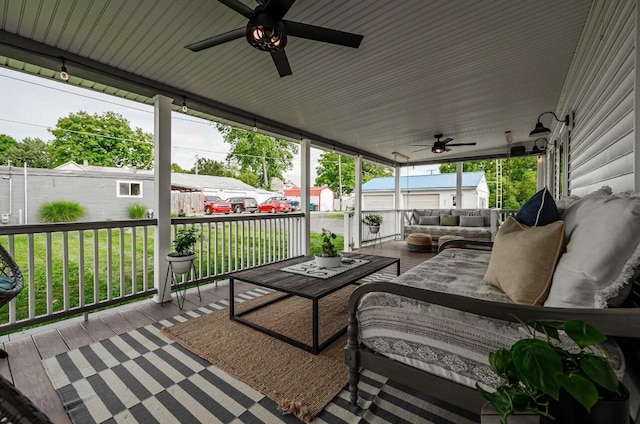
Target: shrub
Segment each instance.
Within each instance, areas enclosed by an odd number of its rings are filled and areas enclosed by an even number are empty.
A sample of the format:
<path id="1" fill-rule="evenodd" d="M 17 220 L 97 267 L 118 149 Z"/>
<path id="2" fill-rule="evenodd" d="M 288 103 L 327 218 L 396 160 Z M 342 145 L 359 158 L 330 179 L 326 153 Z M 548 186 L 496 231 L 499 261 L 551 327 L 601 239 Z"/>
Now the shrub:
<path id="1" fill-rule="evenodd" d="M 128 208 L 129 217 L 132 219 L 142 219 L 146 217 L 147 210 L 146 206 L 143 205 L 139 203 L 133 203 L 135 204 L 131 204 Z"/>
<path id="2" fill-rule="evenodd" d="M 50 223 L 65 222 L 71 222 L 76 221 L 86 215 L 86 209 L 76 202 L 70 201 L 53 201 L 44 204 L 39 211 L 41 221 Z"/>

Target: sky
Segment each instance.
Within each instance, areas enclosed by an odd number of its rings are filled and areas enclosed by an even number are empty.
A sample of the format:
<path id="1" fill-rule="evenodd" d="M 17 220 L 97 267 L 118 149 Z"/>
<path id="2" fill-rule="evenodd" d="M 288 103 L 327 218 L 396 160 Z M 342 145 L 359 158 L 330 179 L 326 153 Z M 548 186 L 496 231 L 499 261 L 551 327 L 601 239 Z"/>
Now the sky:
<path id="1" fill-rule="evenodd" d="M 93 91 L 66 83 L 58 79 L 38 77 L 0 67 L 0 91 L 2 99 L 0 103 L 0 134 L 6 134 L 19 141 L 27 137 L 36 137 L 46 141 L 52 140 L 53 136 L 48 129 L 54 128 L 58 119 L 80 111 L 101 114 L 107 111 L 112 111 L 120 114 L 129 121 L 132 128 L 138 127 L 149 133 L 154 133 L 153 106 Z M 172 112 L 172 162 L 179 165 L 184 169 L 192 169 L 197 156 L 218 161 L 224 161 L 230 145 L 225 143 L 212 122 L 178 112 Z M 301 178 L 299 154 L 293 161 L 293 168 L 286 173 L 286 178 L 298 186 Z M 317 162 L 323 151 L 311 148 L 311 181 L 315 181 Z M 429 173 L 438 166 L 419 166 L 403 171 L 403 175 L 413 175 Z"/>

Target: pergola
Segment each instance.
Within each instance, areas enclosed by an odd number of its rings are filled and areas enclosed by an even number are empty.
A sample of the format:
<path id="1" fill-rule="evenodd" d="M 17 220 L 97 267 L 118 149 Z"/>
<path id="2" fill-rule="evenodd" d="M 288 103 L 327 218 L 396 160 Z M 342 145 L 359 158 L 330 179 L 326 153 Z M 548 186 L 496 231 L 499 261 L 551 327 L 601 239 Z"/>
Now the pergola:
<path id="1" fill-rule="evenodd" d="M 302 209 L 308 211 L 310 179 L 310 146 L 356 156 L 356 199 L 360 199 L 362 160 L 389 166 L 402 166 L 501 157 L 507 154 L 505 132 L 510 131 L 510 146 L 530 145 L 529 132 L 542 112 L 555 110 L 592 2 L 583 0 L 438 1 L 385 1 L 297 0 L 286 14 L 287 19 L 364 35 L 363 43 L 356 49 L 291 37 L 286 49 L 293 75 L 280 78 L 268 54 L 254 49 L 242 38 L 195 54 L 183 46 L 245 25 L 247 19 L 216 1 L 126 0 L 85 2 L 0 0 L 0 66 L 55 79 L 64 64 L 70 75 L 68 83 L 155 105 L 155 192 L 158 227 L 155 240 L 156 277 L 166 274 L 164 258 L 170 247 L 170 218 L 169 209 L 171 146 L 171 110 L 179 110 L 184 100 L 192 115 L 270 134 L 300 143 L 302 163 Z M 461 146 L 439 155 L 413 145 L 433 142 L 436 132 L 462 143 L 476 142 L 476 146 Z M 308 250 L 309 217 L 306 213 L 304 231 Z M 547 116 L 543 122 L 548 126 L 558 124 Z M 361 202 L 356 201 L 356 215 L 361 212 Z"/>

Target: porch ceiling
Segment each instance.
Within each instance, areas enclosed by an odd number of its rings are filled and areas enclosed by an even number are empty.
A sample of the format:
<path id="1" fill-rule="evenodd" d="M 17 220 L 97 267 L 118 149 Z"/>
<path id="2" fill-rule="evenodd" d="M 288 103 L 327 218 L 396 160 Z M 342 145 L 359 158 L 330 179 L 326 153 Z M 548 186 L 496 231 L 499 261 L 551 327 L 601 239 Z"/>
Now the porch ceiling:
<path id="1" fill-rule="evenodd" d="M 557 107 L 565 78 L 591 5 L 589 0 L 428 1 L 424 0 L 389 1 L 297 0 L 285 18 L 365 35 L 358 50 L 290 37 L 286 50 L 294 74 L 280 79 L 269 55 L 251 48 L 243 38 L 195 54 L 183 47 L 190 43 L 246 25 L 246 19 L 216 1 L 130 0 L 92 1 L 0 0 L 0 65 L 51 77 L 60 67 L 60 57 L 64 55 L 73 83 L 150 103 L 150 97 L 157 92 L 173 96 L 180 105 L 184 94 L 193 113 L 252 128 L 254 117 L 259 128 L 295 139 L 309 138 L 318 145 L 361 154 L 376 161 L 392 162 L 394 150 L 410 156 L 410 163 L 428 163 L 474 156 L 493 155 L 506 152 L 504 131 L 512 130 L 514 142 L 525 141 L 539 114 Z M 412 144 L 430 143 L 438 131 L 458 142 L 478 142 L 475 147 L 456 147 L 450 152 L 435 156 L 428 148 L 416 153 Z M 252 8 L 256 3 L 242 0 Z"/>

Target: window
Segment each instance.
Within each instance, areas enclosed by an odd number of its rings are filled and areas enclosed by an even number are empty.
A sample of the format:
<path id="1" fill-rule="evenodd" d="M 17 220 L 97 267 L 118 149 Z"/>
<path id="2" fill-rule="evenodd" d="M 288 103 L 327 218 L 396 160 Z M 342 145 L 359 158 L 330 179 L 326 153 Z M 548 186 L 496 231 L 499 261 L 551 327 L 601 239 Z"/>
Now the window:
<path id="1" fill-rule="evenodd" d="M 133 197 L 142 198 L 142 184 L 138 182 L 118 181 L 117 184 L 117 197 Z"/>

